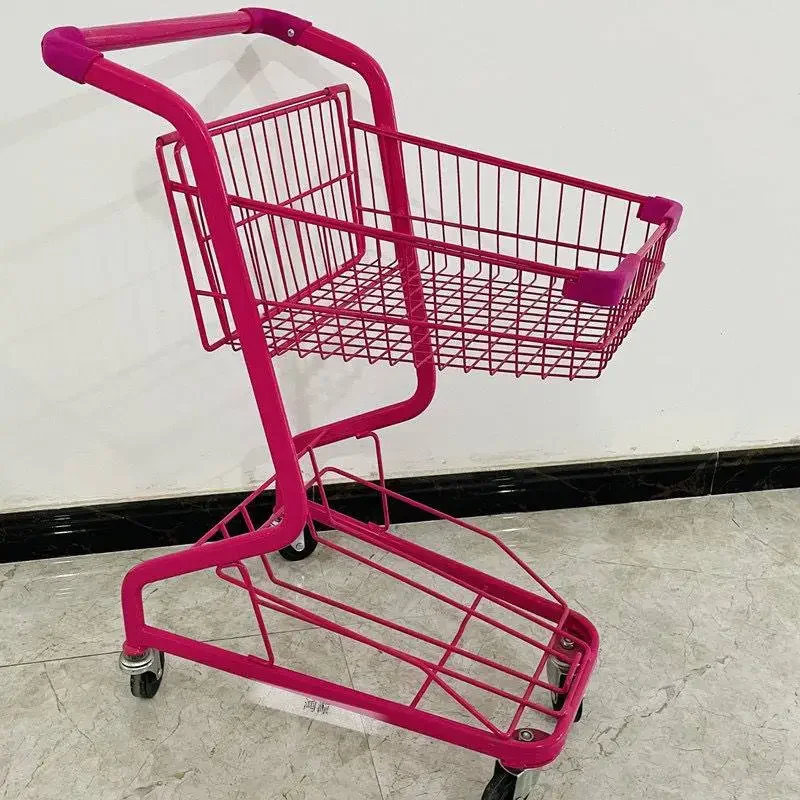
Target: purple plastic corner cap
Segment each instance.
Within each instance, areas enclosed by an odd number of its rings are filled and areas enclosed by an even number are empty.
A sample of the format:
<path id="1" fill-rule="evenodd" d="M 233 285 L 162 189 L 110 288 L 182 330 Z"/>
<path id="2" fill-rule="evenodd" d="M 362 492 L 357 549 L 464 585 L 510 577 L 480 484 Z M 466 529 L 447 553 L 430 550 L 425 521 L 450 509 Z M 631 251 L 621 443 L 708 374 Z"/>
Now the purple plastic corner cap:
<path id="1" fill-rule="evenodd" d="M 244 8 L 240 9 L 251 17 L 251 26 L 247 33 L 260 33 L 272 36 L 290 44 L 297 44 L 302 33 L 313 24 L 310 21 L 294 16 L 285 12 L 262 8 Z"/>
<path id="2" fill-rule="evenodd" d="M 681 204 L 675 201 L 663 197 L 655 196 L 646 199 L 641 204 L 637 216 L 642 221 L 658 225 L 666 223 L 670 224 L 667 236 L 671 235 L 676 229 L 680 220 L 683 210 Z"/>
<path id="3" fill-rule="evenodd" d="M 634 279 L 640 263 L 639 257 L 634 254 L 624 257 L 615 271 L 604 271 L 581 268 L 577 268 L 575 279 L 565 281 L 562 292 L 564 298 L 578 302 L 582 302 L 601 307 L 613 307 L 620 303 Z"/>
<path id="4" fill-rule="evenodd" d="M 102 53 L 87 46 L 82 32 L 77 27 L 60 27 L 51 30 L 43 37 L 41 45 L 43 60 L 48 67 L 57 73 L 79 83 L 84 83 L 86 73 L 94 61 L 102 57 Z"/>

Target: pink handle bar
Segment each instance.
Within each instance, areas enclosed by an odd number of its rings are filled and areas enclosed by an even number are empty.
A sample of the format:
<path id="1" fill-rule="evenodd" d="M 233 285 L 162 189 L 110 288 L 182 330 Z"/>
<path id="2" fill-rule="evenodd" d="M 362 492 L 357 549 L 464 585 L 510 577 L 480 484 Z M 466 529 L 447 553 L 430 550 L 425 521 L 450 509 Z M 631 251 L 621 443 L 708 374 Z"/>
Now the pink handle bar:
<path id="1" fill-rule="evenodd" d="M 88 69 L 94 61 L 102 56 L 102 52 L 170 42 L 184 41 L 236 33 L 265 33 L 293 45 L 302 33 L 312 24 L 308 21 L 284 12 L 258 8 L 246 8 L 235 12 L 86 28 L 62 27 L 49 31 L 42 40 L 42 54 L 45 62 L 53 71 L 82 84 Z"/>

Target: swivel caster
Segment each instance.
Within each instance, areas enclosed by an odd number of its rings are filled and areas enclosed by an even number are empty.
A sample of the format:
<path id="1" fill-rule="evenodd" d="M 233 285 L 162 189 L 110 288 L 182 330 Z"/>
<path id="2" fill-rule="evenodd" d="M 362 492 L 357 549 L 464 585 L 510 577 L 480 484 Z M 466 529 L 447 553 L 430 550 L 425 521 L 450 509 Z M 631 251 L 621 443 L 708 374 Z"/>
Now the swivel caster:
<path id="1" fill-rule="evenodd" d="M 144 699 L 152 699 L 159 690 L 163 677 L 165 661 L 164 653 L 149 647 L 142 655 L 127 655 L 123 652 L 119 658 L 119 665 L 121 670 L 130 676 L 130 689 L 133 696 Z"/>
<path id="2" fill-rule="evenodd" d="M 519 772 L 508 770 L 499 763 L 495 761 L 494 774 L 483 792 L 481 800 L 532 800 L 531 795 L 539 774 L 537 770 L 527 770 Z"/>
<path id="3" fill-rule="evenodd" d="M 278 551 L 281 557 L 288 561 L 300 561 L 309 557 L 315 550 L 317 546 L 317 542 L 311 533 L 309 526 L 305 526 L 302 532 L 292 544 Z"/>

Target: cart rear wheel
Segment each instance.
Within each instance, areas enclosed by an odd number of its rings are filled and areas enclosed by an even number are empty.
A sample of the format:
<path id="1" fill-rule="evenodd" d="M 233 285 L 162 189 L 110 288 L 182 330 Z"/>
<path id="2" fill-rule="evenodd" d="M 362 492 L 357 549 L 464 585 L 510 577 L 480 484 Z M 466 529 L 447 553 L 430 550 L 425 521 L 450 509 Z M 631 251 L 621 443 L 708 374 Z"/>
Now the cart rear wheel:
<path id="1" fill-rule="evenodd" d="M 317 541 L 313 536 L 308 526 L 306 526 L 303 531 L 302 536 L 292 544 L 279 550 L 279 554 L 287 561 L 298 561 L 306 559 L 313 553 L 317 546 Z"/>
<path id="2" fill-rule="evenodd" d="M 152 672 L 147 672 L 136 674 L 130 676 L 130 688 L 133 696 L 144 699 L 152 699 L 157 693 L 162 681 L 164 671 L 165 657 L 163 652 L 159 652 L 160 665 L 160 669 L 158 673 Z"/>

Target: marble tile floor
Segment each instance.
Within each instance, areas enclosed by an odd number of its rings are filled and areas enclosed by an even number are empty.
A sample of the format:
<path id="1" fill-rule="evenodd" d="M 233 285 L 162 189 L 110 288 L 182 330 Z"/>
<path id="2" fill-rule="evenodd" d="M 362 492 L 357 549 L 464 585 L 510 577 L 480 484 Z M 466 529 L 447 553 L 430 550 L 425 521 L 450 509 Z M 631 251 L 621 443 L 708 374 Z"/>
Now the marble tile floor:
<path id="1" fill-rule="evenodd" d="M 497 533 L 599 627 L 602 638 L 601 660 L 589 689 L 585 712 L 558 761 L 545 770 L 530 800 L 780 800 L 800 796 L 800 489 L 481 518 L 477 523 Z M 118 587 L 126 568 L 158 551 L 140 551 L 0 565 L 0 795 L 1 799 L 186 800 L 369 800 L 478 800 L 492 769 L 488 759 L 282 692 L 171 657 L 159 695 L 149 702 L 133 698 L 116 664 L 120 635 Z M 205 574 L 148 590 L 149 617 L 187 634 L 249 653 L 259 647 L 247 601 L 236 588 Z M 361 688 L 383 688 L 367 654 L 331 633 L 276 614 L 265 617 L 279 658 L 288 665 Z M 324 584 L 357 593 L 365 590 L 352 576 L 337 571 L 322 549 L 306 562 L 281 565 L 310 586 Z M 406 605 L 386 587 L 380 590 L 382 611 L 422 621 L 431 609 Z M 442 536 L 437 522 L 403 526 L 404 533 L 427 545 Z M 480 566 L 493 570 L 488 555 Z"/>

